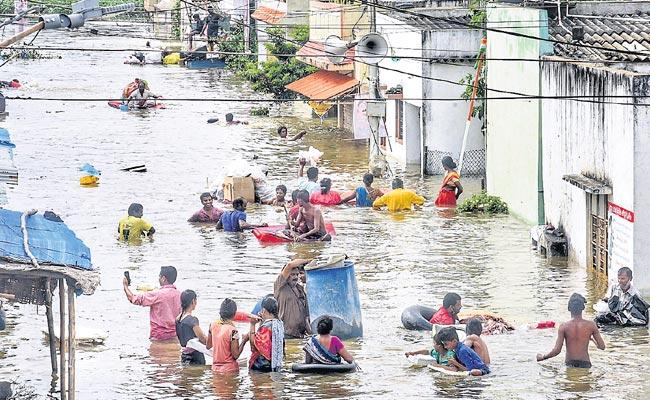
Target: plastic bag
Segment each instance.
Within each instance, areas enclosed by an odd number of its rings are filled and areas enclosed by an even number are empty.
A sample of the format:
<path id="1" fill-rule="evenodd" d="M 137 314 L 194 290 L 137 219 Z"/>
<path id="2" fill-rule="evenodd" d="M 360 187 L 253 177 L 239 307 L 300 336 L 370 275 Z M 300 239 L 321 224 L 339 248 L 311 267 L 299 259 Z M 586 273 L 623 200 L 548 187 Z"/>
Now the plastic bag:
<path id="1" fill-rule="evenodd" d="M 78 169 L 84 173 L 82 176 L 99 176 L 101 175 L 101 171 L 96 169 L 95 167 L 87 163 L 84 164 Z"/>
<path id="2" fill-rule="evenodd" d="M 310 146 L 309 150 L 305 151 L 299 151 L 298 158 L 307 160 L 307 165 L 312 166 L 316 166 L 320 159 L 324 153 L 314 147 Z"/>

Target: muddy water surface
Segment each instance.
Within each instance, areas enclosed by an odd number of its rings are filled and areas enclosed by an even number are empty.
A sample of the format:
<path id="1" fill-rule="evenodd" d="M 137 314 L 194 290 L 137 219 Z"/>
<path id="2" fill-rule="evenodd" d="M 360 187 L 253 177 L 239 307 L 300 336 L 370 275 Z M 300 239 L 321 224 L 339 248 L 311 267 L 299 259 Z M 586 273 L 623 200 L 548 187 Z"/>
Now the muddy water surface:
<path id="1" fill-rule="evenodd" d="M 336 225 L 338 236 L 331 244 L 261 246 L 251 234 L 230 235 L 184 222 L 200 206 L 198 194 L 215 183 L 227 163 L 238 157 L 250 158 L 255 154 L 271 170 L 270 183 L 294 183 L 297 151 L 311 145 L 325 152 L 321 174 L 332 178 L 337 189 L 356 187 L 367 165 L 367 148 L 337 130 L 332 121 L 305 119 L 288 105 L 269 118 L 247 116 L 251 102 L 173 102 L 166 110 L 128 113 L 109 108 L 104 102 L 71 102 L 9 101 L 5 125 L 16 143 L 16 163 L 20 171 L 20 186 L 8 193 L 12 209 L 54 209 L 91 248 L 94 264 L 102 270 L 102 284 L 94 295 L 77 299 L 78 325 L 105 330 L 109 337 L 103 346 L 78 350 L 77 385 L 80 399 L 175 398 L 502 398 L 548 399 L 609 398 L 644 399 L 650 392 L 646 367 L 650 349 L 647 329 L 610 330 L 604 333 L 607 351 L 592 350 L 593 368 L 588 373 L 564 368 L 561 356 L 538 365 L 534 360 L 535 352 L 550 350 L 554 342 L 555 330 L 521 332 L 485 338 L 491 350 L 493 375 L 478 379 L 460 379 L 409 368 L 403 351 L 430 346 L 430 335 L 403 330 L 399 319 L 402 309 L 414 303 L 438 305 L 446 291 L 460 292 L 466 309 L 491 310 L 517 325 L 543 320 L 567 319 L 566 302 L 572 291 L 584 293 L 592 303 L 606 290 L 579 267 L 549 264 L 529 250 L 528 226 L 510 217 L 481 218 L 442 213 L 429 206 L 422 211 L 396 214 L 351 208 L 329 209 L 325 216 Z M 195 289 L 199 296 L 197 315 L 204 329 L 218 316 L 219 303 L 226 296 L 234 298 L 244 310 L 269 291 L 280 268 L 289 257 L 321 256 L 345 251 L 355 262 L 364 318 L 364 339 L 345 343 L 364 370 L 357 374 L 322 376 L 249 374 L 243 364 L 239 377 L 214 379 L 209 369 L 180 367 L 177 350 L 151 345 L 148 339 L 148 310 L 129 305 L 121 289 L 122 271 L 129 270 L 134 283 L 155 283 L 160 265 L 174 265 L 179 269 L 178 289 Z M 147 79 L 153 91 L 169 98 L 261 98 L 227 73 L 158 66 L 135 67 L 121 64 L 127 53 L 62 51 L 63 58 L 9 63 L 0 70 L 4 80 L 16 77 L 26 82 L 19 94 L 27 96 L 104 98 L 118 95 L 125 84 L 137 76 Z M 43 307 L 9 307 L 11 327 L 0 335 L 0 379 L 13 379 L 46 394 L 50 387 L 48 350 L 41 331 L 46 327 Z M 91 36 L 85 33 L 43 32 L 36 43 L 76 47 L 141 47 L 144 40 L 127 37 L 147 34 L 136 26 L 117 27 L 100 24 L 100 32 L 122 32 L 121 37 Z M 145 216 L 157 229 L 155 240 L 136 247 L 116 242 L 116 225 L 132 201 L 145 206 Z M 77 168 L 87 161 L 102 170 L 101 184 L 94 188 L 79 187 Z M 406 185 L 434 197 L 441 177 L 420 178 L 416 173 L 405 171 Z M 206 120 L 229 111 L 249 120 L 251 125 L 230 127 L 206 124 Z M 310 130 L 303 142 L 286 144 L 273 135 L 279 124 L 288 124 L 290 131 Z M 284 216 L 270 207 L 251 207 L 249 214 L 253 221 L 281 222 Z M 123 173 L 119 168 L 146 163 L 149 172 L 143 174 Z M 299 343 L 288 344 L 288 362 L 302 358 Z M 464 180 L 470 192 L 478 190 L 478 181 Z"/>

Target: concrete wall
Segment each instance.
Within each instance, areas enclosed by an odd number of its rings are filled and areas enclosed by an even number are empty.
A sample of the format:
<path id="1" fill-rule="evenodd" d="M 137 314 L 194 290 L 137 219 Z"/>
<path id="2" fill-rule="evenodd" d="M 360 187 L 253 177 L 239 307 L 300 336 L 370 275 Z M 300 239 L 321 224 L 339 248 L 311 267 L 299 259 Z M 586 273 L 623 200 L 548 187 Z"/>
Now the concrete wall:
<path id="1" fill-rule="evenodd" d="M 587 227 L 586 192 L 562 180 L 563 175 L 580 174 L 608 183 L 614 189 L 609 201 L 630 210 L 634 210 L 634 186 L 630 180 L 630 174 L 634 169 L 634 108 L 630 106 L 566 100 L 544 99 L 542 103 L 542 138 L 544 203 L 546 222 L 565 229 L 570 249 L 569 257 L 583 267 L 588 265 Z M 629 72 L 597 68 L 561 62 L 542 62 L 542 92 L 544 96 L 578 96 L 591 95 L 598 96 L 633 95 L 633 74 Z"/>
<path id="2" fill-rule="evenodd" d="M 309 19 L 310 31 L 310 40 L 313 41 L 324 42 L 327 37 L 331 35 L 342 37 L 342 8 L 336 4 L 317 2 L 311 2 Z"/>
<path id="3" fill-rule="evenodd" d="M 487 158 L 486 162 L 487 188 L 490 193 L 501 197 L 507 202 L 512 212 L 531 224 L 544 223 L 544 217 L 540 157 L 541 127 L 540 100 L 489 100 L 487 107 Z M 489 88 L 531 95 L 540 95 L 540 63 L 523 61 L 507 61 L 489 60 L 487 66 L 487 80 Z M 488 27 L 495 26 L 499 29 L 521 33 L 538 37 L 548 37 L 546 11 L 528 8 L 516 8 L 506 5 L 502 7 L 497 5 L 487 7 Z M 489 31 L 487 37 L 487 59 L 538 59 L 541 55 L 551 53 L 550 43 Z M 487 94 L 491 97 L 513 96 L 492 91 Z"/>
<path id="4" fill-rule="evenodd" d="M 432 78 L 423 80 L 423 97 L 431 99 L 437 98 L 444 99 L 460 99 L 465 87 L 456 83 L 468 74 L 474 74 L 473 61 L 461 62 L 456 61 L 451 64 L 445 61 L 448 58 L 457 58 L 477 54 L 480 47 L 481 32 L 464 29 L 456 30 L 443 30 L 423 32 L 423 56 L 442 62 L 423 62 L 423 75 Z M 458 160 L 460 153 L 469 105 L 469 101 L 461 101 L 425 100 L 423 106 L 423 130 L 424 144 L 427 149 L 427 158 L 426 167 L 428 173 L 437 174 L 444 173 L 441 164 L 442 157 L 449 155 Z M 481 128 L 482 122 L 476 118 L 471 122 L 466 151 L 483 155 L 485 143 Z M 480 171 L 484 171 L 484 166 L 480 166 Z"/>
<path id="5" fill-rule="evenodd" d="M 420 138 L 421 126 L 420 119 L 414 120 L 413 116 L 421 106 L 422 90 L 422 79 L 418 77 L 422 75 L 422 49 L 418 46 L 422 41 L 422 32 L 418 29 L 406 27 L 403 22 L 383 14 L 377 14 L 377 25 L 378 31 L 387 41 L 389 48 L 387 57 L 379 63 L 379 81 L 381 86 L 389 89 L 401 85 L 403 89 L 403 98 L 408 99 L 404 102 L 403 139 L 402 144 L 396 140 L 396 100 L 387 100 L 386 126 L 390 146 L 386 145 L 386 150 L 389 155 L 403 164 L 420 164 Z M 413 57 L 416 59 L 392 57 L 398 55 L 404 57 Z"/>
<path id="6" fill-rule="evenodd" d="M 628 175 L 627 184 L 634 184 L 634 202 L 635 208 L 631 209 L 635 212 L 634 233 L 634 264 L 633 268 L 635 284 L 647 298 L 650 297 L 650 247 L 648 238 L 650 237 L 650 116 L 650 100 L 646 97 L 640 97 L 635 100 L 643 105 L 634 108 L 634 122 L 635 122 L 633 155 L 634 159 L 633 180 Z M 636 76 L 634 83 L 634 94 L 646 96 L 650 91 L 650 76 Z"/>

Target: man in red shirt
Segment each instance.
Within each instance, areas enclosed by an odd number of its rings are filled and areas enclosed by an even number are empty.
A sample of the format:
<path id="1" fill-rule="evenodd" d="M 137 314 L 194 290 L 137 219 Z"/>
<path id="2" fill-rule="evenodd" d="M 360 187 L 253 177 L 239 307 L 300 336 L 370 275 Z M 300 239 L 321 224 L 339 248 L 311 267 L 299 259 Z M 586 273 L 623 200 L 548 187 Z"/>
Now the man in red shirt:
<path id="1" fill-rule="evenodd" d="M 461 298 L 458 294 L 454 293 L 447 293 L 443 299 L 443 306 L 434 314 L 429 322 L 432 324 L 445 325 L 454 325 L 457 321 L 457 316 L 460 311 L 462 307 Z"/>

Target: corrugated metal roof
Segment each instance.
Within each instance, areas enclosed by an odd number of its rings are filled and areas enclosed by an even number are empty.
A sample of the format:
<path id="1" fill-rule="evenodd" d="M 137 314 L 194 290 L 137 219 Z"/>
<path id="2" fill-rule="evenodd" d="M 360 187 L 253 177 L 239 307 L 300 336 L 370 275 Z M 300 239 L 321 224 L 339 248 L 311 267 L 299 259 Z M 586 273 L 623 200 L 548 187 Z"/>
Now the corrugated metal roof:
<path id="1" fill-rule="evenodd" d="M 448 30 L 468 30 L 467 24 L 468 26 L 471 22 L 471 17 L 468 13 L 464 15 L 435 15 L 427 16 L 423 14 L 412 14 L 396 12 L 389 12 L 384 14 L 386 15 L 418 29 L 425 31 Z"/>
<path id="2" fill-rule="evenodd" d="M 359 81 L 353 78 L 331 71 L 321 70 L 284 86 L 289 90 L 299 93 L 313 100 L 325 100 L 337 97 L 350 91 L 359 85 Z"/>
<path id="3" fill-rule="evenodd" d="M 554 53 L 568 58 L 610 61 L 650 61 L 650 14 L 644 13 L 631 15 L 602 15 L 597 18 L 588 18 L 579 16 L 571 17 L 563 17 L 561 22 L 565 29 L 559 24 L 557 19 L 549 19 L 549 32 L 552 39 L 563 42 L 554 44 Z M 584 37 L 581 41 L 574 41 L 572 36 L 571 29 L 583 27 Z M 603 47 L 603 49 L 594 49 L 581 47 L 580 44 L 584 44 Z M 648 54 L 629 54 L 618 52 L 617 49 Z M 608 19 L 609 16 L 618 19 Z M 612 51 L 605 50 L 609 47 Z"/>
<path id="4" fill-rule="evenodd" d="M 254 12 L 251 16 L 253 19 L 264 22 L 271 25 L 279 23 L 286 16 L 286 12 L 274 9 L 264 6 L 259 6 Z"/>
<path id="5" fill-rule="evenodd" d="M 329 59 L 325 56 L 329 55 L 324 51 L 324 43 L 312 41 L 309 41 L 298 50 L 296 54 L 297 56 L 308 57 L 312 57 L 314 56 L 325 61 L 329 62 Z M 352 60 L 355 56 L 355 52 L 354 48 L 349 48 L 345 54 L 346 58 L 341 64 L 349 64 L 353 62 Z"/>

